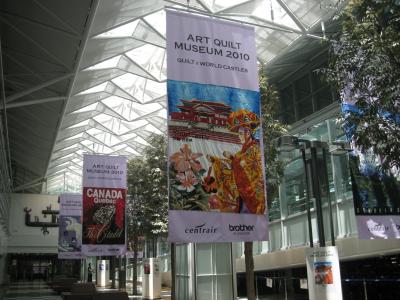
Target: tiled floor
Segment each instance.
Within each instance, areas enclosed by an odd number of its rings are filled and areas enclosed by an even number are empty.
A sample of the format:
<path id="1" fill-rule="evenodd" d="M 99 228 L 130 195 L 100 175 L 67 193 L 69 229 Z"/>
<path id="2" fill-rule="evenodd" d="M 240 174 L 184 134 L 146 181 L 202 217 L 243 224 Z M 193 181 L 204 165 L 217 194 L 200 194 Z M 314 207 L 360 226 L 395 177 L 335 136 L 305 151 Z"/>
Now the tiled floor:
<path id="1" fill-rule="evenodd" d="M 24 282 L 20 281 L 15 283 L 11 283 L 6 290 L 4 300 L 62 300 L 61 296 L 57 295 L 55 291 L 50 288 L 45 281 L 39 280 L 38 281 Z M 161 293 L 161 297 L 166 300 L 170 298 L 170 289 L 163 289 Z M 130 295 L 128 299 L 132 299 L 139 300 L 143 298 L 140 296 L 134 296 Z M 132 285 L 128 283 L 126 289 L 129 295 L 132 289 Z M 139 286 L 137 291 L 141 292 L 141 287 Z"/>
<path id="2" fill-rule="evenodd" d="M 61 296 L 57 295 L 44 281 L 32 281 L 30 282 L 19 282 L 10 284 L 6 291 L 4 300 L 62 300 Z M 257 298 L 260 300 L 275 300 L 294 299 L 298 300 L 303 299 L 309 299 L 306 296 L 302 297 L 286 297 L 283 295 L 278 296 L 261 296 Z M 162 299 L 166 300 L 170 298 L 170 290 L 166 288 L 163 288 L 161 294 Z M 132 283 L 127 283 L 126 291 L 130 294 L 132 290 Z M 134 296 L 130 295 L 129 299 L 137 300 L 141 300 L 143 298 L 140 296 Z M 138 292 L 141 293 L 141 288 L 142 287 L 138 286 Z M 248 298 L 240 298 L 239 296 L 238 300 L 244 300 Z"/>
<path id="3" fill-rule="evenodd" d="M 61 300 L 61 297 L 56 294 L 44 281 L 38 281 L 24 282 L 18 281 L 20 282 L 12 283 L 10 284 L 5 294 L 5 300 Z"/>

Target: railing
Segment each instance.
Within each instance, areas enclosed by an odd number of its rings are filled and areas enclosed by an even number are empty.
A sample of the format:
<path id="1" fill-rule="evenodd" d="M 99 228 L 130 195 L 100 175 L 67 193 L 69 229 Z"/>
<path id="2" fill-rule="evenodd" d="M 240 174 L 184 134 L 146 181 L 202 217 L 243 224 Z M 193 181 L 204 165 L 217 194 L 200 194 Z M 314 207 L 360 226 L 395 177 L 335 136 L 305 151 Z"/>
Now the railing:
<path id="1" fill-rule="evenodd" d="M 374 300 L 377 299 L 400 299 L 400 290 L 397 288 L 400 282 L 400 279 L 394 278 L 342 278 L 342 293 L 345 299 Z M 309 299 L 308 294 L 308 288 L 306 275 L 302 278 L 298 277 L 278 276 L 271 276 L 255 275 L 256 300 L 269 299 L 276 299 L 273 297 L 279 295 L 279 299 L 290 300 Z"/>
<path id="2" fill-rule="evenodd" d="M 287 204 L 287 214 L 290 215 L 297 213 L 302 212 L 307 210 L 307 205 L 306 198 L 304 197 L 296 201 Z M 314 206 L 313 201 L 311 200 L 309 202 L 310 208 L 311 210 Z"/>

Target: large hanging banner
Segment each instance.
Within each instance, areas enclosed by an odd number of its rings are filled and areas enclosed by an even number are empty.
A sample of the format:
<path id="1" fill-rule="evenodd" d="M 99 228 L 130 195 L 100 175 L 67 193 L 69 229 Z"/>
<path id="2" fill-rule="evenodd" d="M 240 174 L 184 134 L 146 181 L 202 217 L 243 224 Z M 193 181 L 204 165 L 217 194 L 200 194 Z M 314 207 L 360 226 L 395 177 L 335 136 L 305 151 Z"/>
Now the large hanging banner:
<path id="1" fill-rule="evenodd" d="M 64 194 L 59 197 L 60 204 L 59 217 L 59 232 L 58 255 L 58 259 L 79 259 L 84 258 L 81 251 L 82 241 L 82 195 L 72 194 Z"/>
<path id="2" fill-rule="evenodd" d="M 169 216 L 169 241 L 174 242 L 224 242 L 266 240 L 268 236 L 266 209 L 266 201 L 260 113 L 260 100 L 254 28 L 231 22 L 227 22 L 185 13 L 167 11 L 167 74 L 168 110 L 169 194 L 170 205 Z"/>
<path id="3" fill-rule="evenodd" d="M 126 172 L 127 162 L 125 157 L 97 155 L 84 155 L 83 172 L 83 226 L 82 249 L 83 253 L 88 256 L 109 256 L 124 255 L 126 251 L 125 209 L 127 182 Z"/>
<path id="4" fill-rule="evenodd" d="M 361 153 L 358 148 L 353 145 L 352 138 L 354 128 L 345 128 L 348 140 L 351 142 L 353 150 L 349 156 L 352 186 L 354 202 L 358 231 L 358 235 L 360 239 L 377 239 L 400 238 L 400 185 L 397 179 L 399 176 L 399 170 L 394 169 L 390 172 L 382 172 L 379 167 L 380 163 L 380 159 L 371 150 L 367 153 Z M 345 114 L 350 112 L 354 113 L 361 114 L 361 110 L 357 107 L 356 103 L 349 101 L 345 91 L 341 94 L 344 100 L 342 110 Z"/>

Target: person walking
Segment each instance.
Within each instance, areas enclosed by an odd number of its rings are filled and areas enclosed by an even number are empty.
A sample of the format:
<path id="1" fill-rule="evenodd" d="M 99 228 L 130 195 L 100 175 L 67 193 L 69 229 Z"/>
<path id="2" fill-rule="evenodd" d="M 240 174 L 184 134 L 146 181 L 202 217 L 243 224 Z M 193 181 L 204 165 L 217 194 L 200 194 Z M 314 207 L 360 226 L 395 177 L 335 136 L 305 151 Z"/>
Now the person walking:
<path id="1" fill-rule="evenodd" d="M 87 271 L 88 274 L 87 279 L 88 282 L 92 282 L 92 274 L 93 270 L 91 266 L 91 263 L 89 263 Z"/>

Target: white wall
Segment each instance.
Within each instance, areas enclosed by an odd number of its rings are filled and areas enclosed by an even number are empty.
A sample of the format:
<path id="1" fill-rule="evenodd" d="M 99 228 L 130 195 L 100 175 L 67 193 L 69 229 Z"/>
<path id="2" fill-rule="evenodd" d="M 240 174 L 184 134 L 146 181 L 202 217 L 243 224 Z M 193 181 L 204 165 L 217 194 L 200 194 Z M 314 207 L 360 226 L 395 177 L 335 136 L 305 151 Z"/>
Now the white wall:
<path id="1" fill-rule="evenodd" d="M 54 195 L 30 194 L 11 194 L 10 202 L 11 202 L 9 227 L 10 229 L 10 236 L 8 240 L 8 253 L 57 253 L 58 249 L 58 227 L 48 228 L 49 234 L 43 235 L 40 227 L 29 227 L 25 225 L 25 215 L 24 208 L 26 207 L 32 209 L 31 213 L 31 221 L 34 221 L 34 216 L 38 216 L 40 221 L 51 222 L 51 217 L 49 214 L 45 219 L 41 211 L 46 209 L 47 206 L 51 205 L 52 210 L 59 210 L 58 196 Z"/>
<path id="2" fill-rule="evenodd" d="M 383 255 L 398 254 L 400 251 L 400 241 L 395 239 L 387 240 L 361 240 L 356 237 L 351 237 L 336 240 L 340 260 L 343 261 L 355 259 L 359 259 Z M 306 247 L 301 247 L 288 249 L 285 251 L 277 251 L 254 256 L 254 271 L 281 269 L 298 267 L 302 266 L 305 267 L 305 251 Z M 245 264 L 244 257 L 236 259 L 236 273 L 245 272 Z"/>
<path id="3" fill-rule="evenodd" d="M 253 242 L 261 249 L 254 254 L 254 269 L 257 271 L 290 268 L 305 266 L 305 250 L 308 245 L 308 229 L 306 212 L 302 212 L 270 223 L 270 238 L 269 243 Z M 359 240 L 357 234 L 357 228 L 352 199 L 345 199 L 332 204 L 333 214 L 334 232 L 340 260 L 360 259 L 382 255 L 396 254 L 400 253 L 400 240 Z M 330 244 L 329 212 L 326 204 L 323 209 L 326 243 Z M 243 249 L 236 249 L 237 256 L 241 256 L 236 259 L 236 272 L 245 272 L 245 265 L 243 253 Z M 314 209 L 311 210 L 314 246 L 318 246 L 317 222 Z M 233 244 L 237 248 L 244 248 L 239 244 Z"/>

